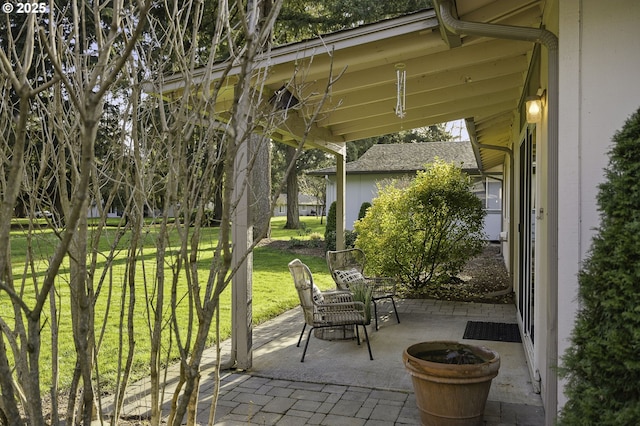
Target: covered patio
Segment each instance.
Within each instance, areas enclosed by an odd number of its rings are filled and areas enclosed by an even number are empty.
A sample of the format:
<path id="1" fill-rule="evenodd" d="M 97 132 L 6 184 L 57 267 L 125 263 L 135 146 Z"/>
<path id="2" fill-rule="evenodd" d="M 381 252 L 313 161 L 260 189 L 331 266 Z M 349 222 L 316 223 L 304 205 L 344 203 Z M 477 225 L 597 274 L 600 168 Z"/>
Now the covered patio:
<path id="1" fill-rule="evenodd" d="M 304 320 L 298 307 L 289 311 L 255 329 L 253 367 L 247 371 L 223 372 L 220 397 L 216 408 L 216 424 L 225 425 L 265 424 L 280 425 L 318 424 L 323 425 L 358 425 L 419 424 L 420 418 L 416 405 L 410 377 L 402 363 L 402 352 L 405 347 L 423 340 L 462 340 L 467 321 L 474 320 L 514 323 L 517 317 L 514 305 L 503 305 L 410 299 L 400 299 L 396 303 L 403 322 L 397 324 L 389 302 L 382 305 L 383 319 L 377 332 L 369 325 L 369 334 L 374 360 L 369 360 L 365 344 L 359 346 L 353 341 L 326 341 L 312 338 L 305 362 L 300 362 L 301 348 L 295 347 Z M 522 345 L 517 343 L 477 340 L 463 341 L 487 346 L 499 352 L 501 357 L 501 368 L 491 387 L 484 418 L 486 425 L 539 425 L 545 423 L 541 395 L 534 393 Z M 197 422 L 207 423 L 214 384 L 215 349 L 211 348 L 204 357 Z M 132 387 L 123 414 L 133 419 L 145 416 L 149 410 L 146 379 Z M 169 383 L 176 384 L 178 371 L 176 366 L 169 369 Z M 230 350 L 231 341 L 225 341 L 222 351 Z"/>
<path id="2" fill-rule="evenodd" d="M 344 248 L 345 208 L 348 198 L 345 189 L 345 168 L 346 142 L 464 118 L 480 171 L 504 181 L 501 246 L 519 304 L 510 306 L 509 321 L 519 324 L 524 344 L 509 343 L 521 356 L 517 369 L 524 379 L 507 382 L 509 397 L 521 391 L 532 395 L 536 407 L 541 399 L 531 389 L 542 390 L 551 423 L 555 417 L 557 398 L 557 294 L 558 278 L 557 145 L 557 37 L 543 26 L 546 1 L 499 1 L 435 0 L 435 8 L 273 49 L 258 67 L 267 71 L 261 87 L 267 100 L 282 92 L 305 101 L 307 108 L 287 108 L 286 121 L 269 135 L 276 142 L 325 150 L 336 158 L 337 248 Z M 259 346 L 263 334 L 246 322 L 251 301 L 250 289 L 251 265 L 249 261 L 234 278 L 234 338 L 231 343 L 233 367 L 261 374 L 259 362 L 264 359 L 263 351 L 278 353 L 277 348 Z M 195 73 L 191 81 L 204 91 L 221 84 L 215 106 L 216 120 L 228 121 L 234 94 L 234 68 L 227 75 L 226 63 Z M 452 340 L 461 338 L 456 315 L 467 316 L 456 308 L 443 323 L 433 322 L 432 313 L 415 313 L 423 327 L 407 331 L 404 341 L 443 337 Z M 401 364 L 401 348 L 392 340 L 372 342 L 377 371 L 393 372 L 393 377 L 405 377 Z M 532 95 L 545 102 L 542 121 L 530 124 L 525 118 L 525 103 Z M 185 85 L 180 75 L 166 81 L 162 95 L 169 100 L 177 100 Z M 242 217 L 234 219 L 234 244 L 245 245 L 250 221 Z M 303 368 L 292 362 L 277 371 L 298 369 L 312 373 L 311 356 Z M 360 369 L 349 381 L 362 376 L 377 377 Z M 321 100 L 326 100 L 317 116 L 310 114 Z M 238 211 L 248 212 L 248 201 L 240 200 Z M 501 376 L 510 381 L 509 369 L 505 366 Z M 375 386 L 390 386 L 385 380 L 377 380 Z M 512 403 L 492 394 L 493 401 Z M 491 318 L 492 312 L 471 314 Z M 350 353 L 348 362 L 360 362 Z M 541 205 L 539 216 L 530 212 Z M 395 355 L 381 356 L 389 348 Z M 481 23 L 480 27 L 465 26 L 469 23 Z M 404 330 L 405 324 L 399 324 L 397 330 Z"/>
<path id="3" fill-rule="evenodd" d="M 579 304 L 577 297 L 578 277 L 600 219 L 596 201 L 598 186 L 603 180 L 611 138 L 637 104 L 640 94 L 636 71 L 640 65 L 636 44 L 640 3 L 630 0 L 604 2 L 597 0 L 433 0 L 433 9 L 273 49 L 258 67 L 266 71 L 264 99 L 285 88 L 297 98 L 311 101 L 325 91 L 331 68 L 345 72 L 331 86 L 329 101 L 308 130 L 309 110 L 292 108 L 285 123 L 272 135 L 275 141 L 321 148 L 335 155 L 338 187 L 343 189 L 345 142 L 464 118 L 482 173 L 501 173 L 504 180 L 502 247 L 516 294 L 515 319 L 520 326 L 529 377 L 542 394 L 547 425 L 555 424 L 558 411 L 567 401 L 563 382 L 557 377 L 557 367 L 569 344 Z M 261 355 L 260 334 L 256 328 L 255 339 L 242 335 L 232 349 L 245 358 L 235 366 L 250 368 L 252 350 Z M 205 91 L 222 81 L 226 64 L 199 71 L 192 81 Z M 232 77 L 224 84 L 216 108 L 220 121 L 227 119 L 235 84 Z M 338 232 L 337 247 L 341 247 L 346 197 L 343 190 L 337 197 Z M 162 95 L 171 100 L 185 87 L 182 77 L 169 80 Z M 398 76 L 397 71 L 406 71 L 406 102 L 398 115 Z M 237 305 L 246 304 L 246 281 L 251 271 L 251 264 L 233 285 L 242 297 Z M 535 119 L 526 119 L 525 102 L 534 97 L 542 113 Z M 243 234 L 247 224 L 236 219 L 238 234 Z M 379 345 L 374 345 L 375 362 L 381 361 Z M 246 314 L 235 317 L 246 326 Z M 457 332 L 450 329 L 446 334 L 452 338 Z"/>

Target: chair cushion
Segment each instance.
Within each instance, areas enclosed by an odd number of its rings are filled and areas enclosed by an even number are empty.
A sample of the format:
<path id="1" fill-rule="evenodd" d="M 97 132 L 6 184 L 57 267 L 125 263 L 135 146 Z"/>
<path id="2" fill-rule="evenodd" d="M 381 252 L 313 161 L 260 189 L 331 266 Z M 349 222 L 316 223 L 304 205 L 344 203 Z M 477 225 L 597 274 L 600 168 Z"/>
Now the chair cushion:
<path id="1" fill-rule="evenodd" d="M 320 289 L 314 284 L 313 287 L 313 299 L 315 303 L 320 304 L 324 303 L 324 298 L 322 293 Z"/>
<path id="2" fill-rule="evenodd" d="M 348 287 L 354 284 L 362 284 L 366 283 L 364 276 L 358 270 L 354 269 L 347 270 L 335 270 L 335 277 L 336 281 L 339 286 Z"/>

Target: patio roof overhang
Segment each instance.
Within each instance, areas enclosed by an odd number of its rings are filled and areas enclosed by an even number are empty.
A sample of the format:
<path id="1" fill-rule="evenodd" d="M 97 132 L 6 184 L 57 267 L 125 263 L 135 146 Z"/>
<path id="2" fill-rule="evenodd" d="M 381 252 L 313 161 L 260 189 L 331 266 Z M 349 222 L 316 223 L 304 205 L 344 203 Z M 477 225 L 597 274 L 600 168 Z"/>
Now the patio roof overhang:
<path id="1" fill-rule="evenodd" d="M 331 87 L 328 99 L 309 129 L 312 108 L 294 108 L 289 110 L 286 121 L 269 135 L 276 141 L 296 145 L 304 138 L 305 146 L 318 147 L 337 155 L 337 248 L 344 248 L 345 162 L 345 142 L 367 138 L 459 119 L 465 119 L 480 171 L 486 172 L 505 163 L 513 139 L 520 131 L 522 125 L 520 117 L 536 42 L 464 34 L 456 35 L 442 27 L 435 10 L 426 10 L 409 15 L 328 35 L 314 39 L 275 48 L 257 64 L 264 78 L 257 82 L 264 91 L 262 98 L 266 101 L 284 86 L 306 105 L 317 105 L 327 86 Z M 545 0 L 434 0 L 435 6 L 445 6 L 455 18 L 465 21 L 515 27 L 540 29 Z M 232 362 L 239 368 L 251 368 L 251 334 L 246 291 L 250 291 L 251 263 L 246 262 L 234 277 L 232 320 L 234 325 Z M 196 83 L 198 96 L 217 85 L 220 87 L 214 108 L 216 120 L 227 122 L 233 101 L 235 84 L 239 70 L 223 62 L 189 75 L 190 84 Z M 406 90 L 406 117 L 396 117 L 396 64 L 403 64 L 407 73 Z M 175 75 L 166 79 L 160 95 L 167 99 L 179 99 L 185 88 L 185 76 Z M 239 220 L 234 221 L 234 244 L 247 245 L 249 224 L 239 212 Z M 555 207 L 549 206 L 549 233 L 558 228 L 552 222 L 557 216 Z M 549 178 L 548 193 L 557 193 L 557 180 Z M 557 116 L 557 102 L 548 105 L 549 117 Z M 246 212 L 248 203 L 246 191 L 241 204 Z M 552 408 L 555 393 L 549 392 L 548 398 Z M 550 244 L 558 240 L 549 235 Z M 341 78 L 329 84 L 339 73 Z M 555 359 L 552 347 L 550 359 Z"/>
<path id="2" fill-rule="evenodd" d="M 505 151 L 483 148 L 489 146 L 508 147 L 513 135 L 513 129 L 520 130 L 519 114 L 534 44 L 530 42 L 451 34 L 441 28 L 435 9 L 420 12 L 273 49 L 259 66 L 267 71 L 263 84 L 267 91 L 273 93 L 285 86 L 299 99 L 304 99 L 307 106 L 319 103 L 330 79 L 343 74 L 331 86 L 330 93 L 307 137 L 308 145 L 339 153 L 347 142 L 459 119 L 466 119 L 472 141 L 476 143 L 479 167 L 485 171 L 503 163 Z M 457 17 L 463 20 L 535 28 L 540 28 L 544 4 L 543 0 L 457 0 L 455 4 Z M 211 87 L 223 77 L 225 82 L 218 96 L 215 109 L 218 119 L 225 121 L 232 102 L 235 68 L 225 75 L 225 63 L 196 72 L 191 81 L 205 87 Z M 272 136 L 274 140 L 291 144 L 301 140 L 310 119 L 311 108 L 290 109 L 286 122 L 278 128 Z M 396 64 L 403 64 L 407 73 L 406 88 L 406 116 L 400 119 L 395 113 L 397 97 L 396 82 Z M 161 95 L 174 99 L 185 89 L 182 76 L 176 75 L 167 79 Z"/>

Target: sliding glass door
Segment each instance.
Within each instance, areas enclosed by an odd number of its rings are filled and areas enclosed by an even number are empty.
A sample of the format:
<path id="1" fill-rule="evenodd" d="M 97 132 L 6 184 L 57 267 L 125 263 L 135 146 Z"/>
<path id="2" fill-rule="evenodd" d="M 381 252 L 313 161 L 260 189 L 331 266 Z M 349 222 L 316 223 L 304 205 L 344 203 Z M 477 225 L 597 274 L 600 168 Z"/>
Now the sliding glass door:
<path id="1" fill-rule="evenodd" d="M 519 239 L 519 266 L 518 295 L 518 308 L 525 345 L 532 349 L 534 340 L 534 320 L 535 266 L 535 234 L 536 200 L 535 181 L 536 165 L 535 126 L 527 126 L 520 144 L 520 174 L 519 178 L 520 182 L 518 223 Z"/>

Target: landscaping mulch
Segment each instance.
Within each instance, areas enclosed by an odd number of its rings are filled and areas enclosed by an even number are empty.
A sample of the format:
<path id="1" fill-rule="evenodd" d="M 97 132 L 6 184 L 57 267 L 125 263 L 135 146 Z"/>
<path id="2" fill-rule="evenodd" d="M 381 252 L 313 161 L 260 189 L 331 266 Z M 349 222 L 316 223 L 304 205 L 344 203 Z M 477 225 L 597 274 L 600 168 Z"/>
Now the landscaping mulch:
<path id="1" fill-rule="evenodd" d="M 401 290 L 399 296 L 409 298 L 428 298 L 440 300 L 505 304 L 514 303 L 510 277 L 506 269 L 499 243 L 490 243 L 484 249 L 482 253 L 468 262 L 457 277 L 449 283 L 430 286 L 419 293 Z M 307 245 L 300 241 L 270 240 L 265 240 L 259 244 L 278 250 L 284 250 L 301 255 L 325 257 L 325 247 L 314 247 Z"/>

